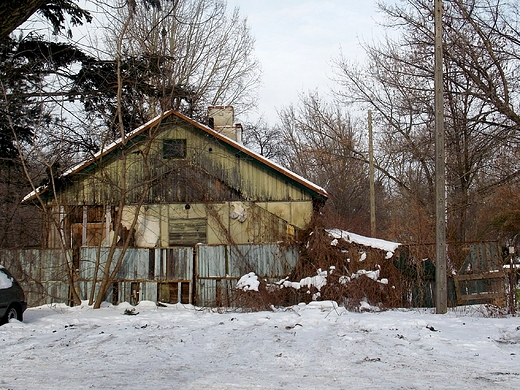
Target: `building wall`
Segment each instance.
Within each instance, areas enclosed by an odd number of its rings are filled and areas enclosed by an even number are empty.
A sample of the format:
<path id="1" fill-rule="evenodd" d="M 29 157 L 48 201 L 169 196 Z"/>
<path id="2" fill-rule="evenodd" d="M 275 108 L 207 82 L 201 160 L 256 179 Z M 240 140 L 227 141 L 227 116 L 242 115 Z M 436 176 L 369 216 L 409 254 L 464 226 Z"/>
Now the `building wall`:
<path id="1" fill-rule="evenodd" d="M 313 199 L 309 191 L 271 168 L 234 149 L 229 145 L 194 128 L 189 124 L 176 120 L 163 123 L 161 128 L 151 128 L 150 132 L 131 139 L 124 149 L 116 150 L 102 160 L 68 176 L 70 182 L 62 182 L 56 198 L 58 205 L 54 206 L 48 220 L 46 248 L 59 248 L 62 236 L 66 247 L 108 245 L 113 239 L 113 224 L 122 205 L 123 215 L 122 224 L 127 230 L 131 228 L 133 217 L 137 215 L 134 247 L 166 247 L 204 243 L 211 244 L 275 242 L 294 237 L 297 231 L 306 228 L 313 214 Z M 182 154 L 182 158 L 173 157 L 165 158 L 165 140 L 167 144 L 173 142 L 173 152 Z"/>
<path id="2" fill-rule="evenodd" d="M 311 202 L 253 202 L 234 201 L 214 203 L 186 203 L 146 205 L 139 208 L 133 205 L 123 206 L 122 225 L 124 230 L 130 231 L 134 217 L 136 222 L 131 246 L 147 248 L 181 246 L 191 246 L 198 243 L 211 244 L 238 244 L 275 242 L 293 239 L 298 231 L 306 228 L 312 216 L 313 211 Z M 65 247 L 108 246 L 115 238 L 113 225 L 116 218 L 116 208 L 99 206 L 57 206 L 50 219 L 54 219 L 54 223 L 48 223 L 47 248 L 61 248 L 60 238 L 64 237 Z M 124 233 L 120 234 L 119 239 L 124 240 Z M 92 209 L 99 209 L 94 213 Z"/>

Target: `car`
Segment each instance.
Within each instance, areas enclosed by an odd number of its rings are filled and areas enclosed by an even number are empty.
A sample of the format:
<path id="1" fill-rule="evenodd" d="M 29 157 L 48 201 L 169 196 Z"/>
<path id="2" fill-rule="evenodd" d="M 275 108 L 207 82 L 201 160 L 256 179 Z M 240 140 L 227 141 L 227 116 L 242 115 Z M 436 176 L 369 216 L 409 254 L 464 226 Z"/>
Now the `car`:
<path id="1" fill-rule="evenodd" d="M 9 272 L 6 268 L 0 265 L 0 324 L 4 324 L 10 322 L 11 319 L 16 319 L 19 321 L 23 321 L 23 315 L 27 307 L 27 304 L 24 292 L 20 285 L 16 280 Z"/>

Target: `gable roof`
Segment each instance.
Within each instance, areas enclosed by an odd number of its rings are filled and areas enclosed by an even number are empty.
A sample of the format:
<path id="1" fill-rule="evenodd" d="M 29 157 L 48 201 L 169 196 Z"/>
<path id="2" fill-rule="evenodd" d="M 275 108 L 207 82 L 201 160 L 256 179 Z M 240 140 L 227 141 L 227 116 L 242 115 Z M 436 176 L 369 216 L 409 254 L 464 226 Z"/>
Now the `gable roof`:
<path id="1" fill-rule="evenodd" d="M 223 142 L 233 148 L 247 155 L 261 164 L 273 170 L 304 187 L 312 192 L 317 196 L 327 199 L 329 194 L 321 187 L 295 173 L 264 157 L 241 144 L 233 140 L 209 127 L 194 120 L 174 110 L 169 110 L 130 132 L 125 137 L 125 141 L 130 140 L 145 132 L 149 129 L 159 124 L 165 119 L 171 116 L 174 116 L 215 138 Z M 80 163 L 64 172 L 60 177 L 63 178 L 78 173 L 101 159 L 120 147 L 123 141 L 121 137 L 119 139 L 107 145 L 90 159 L 84 162 Z M 26 202 L 32 200 L 47 191 L 48 185 L 37 187 L 23 198 L 22 202 Z"/>

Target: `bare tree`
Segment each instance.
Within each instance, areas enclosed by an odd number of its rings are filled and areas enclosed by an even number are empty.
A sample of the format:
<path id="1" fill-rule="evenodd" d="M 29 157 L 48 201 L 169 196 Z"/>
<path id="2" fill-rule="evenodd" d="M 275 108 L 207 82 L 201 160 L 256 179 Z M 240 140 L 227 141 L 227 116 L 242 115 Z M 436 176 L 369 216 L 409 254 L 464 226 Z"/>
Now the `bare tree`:
<path id="1" fill-rule="evenodd" d="M 280 159 L 284 153 L 283 136 L 282 130 L 277 126 L 271 126 L 267 124 L 263 118 L 259 118 L 255 123 L 247 123 L 243 124 L 243 141 L 244 145 L 256 151 L 263 156 L 274 161 L 280 161 Z"/>
<path id="2" fill-rule="evenodd" d="M 184 111 L 189 115 L 203 119 L 208 105 L 233 105 L 238 113 L 245 111 L 256 104 L 255 91 L 259 83 L 260 66 L 253 54 L 254 42 L 245 18 L 241 17 L 238 8 L 229 14 L 224 0 L 183 0 L 165 4 L 161 9 L 138 8 L 133 11 L 126 8 L 120 8 L 111 34 L 120 35 L 129 12 L 134 14 L 125 30 L 122 52 L 127 57 L 140 59 L 146 70 L 140 73 L 139 78 L 147 78 L 147 83 L 155 89 L 155 94 L 149 94 L 147 99 L 139 102 L 142 108 L 150 117 L 171 108 Z M 113 41 L 109 34 L 108 41 Z"/>
<path id="3" fill-rule="evenodd" d="M 507 1 L 489 0 L 465 2 L 447 0 L 446 5 L 445 65 L 445 109 L 447 140 L 447 167 L 449 214 L 449 238 L 456 240 L 477 238 L 469 232 L 476 217 L 474 205 L 483 189 L 499 185 L 512 178 L 517 170 L 512 160 L 504 170 L 504 158 L 513 148 L 517 124 L 514 111 L 517 79 L 513 78 L 513 70 L 518 66 L 511 49 L 515 47 L 518 36 L 511 27 L 517 25 L 518 7 Z M 433 137 L 434 125 L 433 100 L 433 8 L 427 0 L 408 0 L 398 5 L 381 5 L 381 10 L 387 15 L 388 27 L 394 29 L 393 37 L 380 44 L 365 45 L 368 61 L 366 67 L 359 68 L 343 59 L 338 60 L 338 80 L 343 89 L 336 91 L 344 100 L 373 108 L 380 132 L 379 166 L 385 168 L 398 194 L 421 206 L 423 215 L 431 214 L 433 202 Z M 500 46 L 508 39 L 495 34 L 500 30 L 510 32 L 508 45 Z M 405 236 L 414 236 L 410 230 Z"/>
<path id="4" fill-rule="evenodd" d="M 342 111 L 337 103 L 327 103 L 316 91 L 301 96 L 297 106 L 292 105 L 282 109 L 279 113 L 283 135 L 284 152 L 281 156 L 281 162 L 295 172 L 326 188 L 330 195 L 327 208 L 331 209 L 329 223 L 342 225 L 347 228 L 354 228 L 364 234 L 368 234 L 370 214 L 368 168 L 368 154 L 363 150 L 362 133 L 363 124 L 354 124 L 349 115 Z M 378 191 L 380 201 L 383 189 L 379 186 Z"/>
<path id="5" fill-rule="evenodd" d="M 170 108 L 181 109 L 183 102 L 188 104 L 188 110 L 193 116 L 200 104 L 214 104 L 218 102 L 240 103 L 240 98 L 246 97 L 258 81 L 257 64 L 250 59 L 253 43 L 245 22 L 240 20 L 237 10 L 229 21 L 225 13 L 225 3 L 219 1 L 173 2 L 170 9 L 158 10 L 147 10 L 146 18 L 137 8 L 121 14 L 124 20 L 118 31 L 116 50 L 118 84 L 117 103 L 117 114 L 121 138 L 124 146 L 126 130 L 122 119 L 124 106 L 123 96 L 126 80 L 122 61 L 125 56 L 136 57 L 144 56 L 152 60 L 146 64 L 155 70 L 147 82 L 158 90 L 155 101 L 152 94 L 146 95 L 152 99 L 140 101 L 143 116 L 161 113 Z M 109 252 L 103 264 L 97 259 L 95 276 L 101 270 L 99 289 L 93 302 L 95 308 L 99 308 L 102 301 L 114 281 L 121 266 L 127 249 L 131 245 L 132 233 L 135 229 L 142 207 L 149 194 L 150 187 L 161 179 L 153 176 L 148 159 L 150 148 L 154 140 L 155 127 L 149 130 L 148 139 L 140 149 L 142 171 L 140 175 L 131 174 L 130 162 L 135 156 L 129 156 L 123 151 L 120 158 L 117 180 L 108 172 L 107 181 L 111 186 L 111 193 L 117 193 L 117 215 L 113 223 L 115 237 L 122 236 L 125 241 L 121 244 L 116 240 L 111 241 Z M 123 234 L 123 211 L 128 206 L 134 207 L 127 235 Z M 122 245 L 121 250 L 116 252 L 118 245 Z M 94 280 L 93 291 L 98 281 Z"/>
<path id="6" fill-rule="evenodd" d="M 112 130 L 116 127 L 124 146 L 126 133 L 131 130 L 122 118 L 126 113 L 125 99 L 129 84 L 136 81 L 127 75 L 139 75 L 143 69 L 147 70 L 146 84 L 150 89 L 141 95 L 143 99 L 136 102 L 135 107 L 143 112 L 143 121 L 170 108 L 184 109 L 186 101 L 194 113 L 196 107 L 218 102 L 243 104 L 242 108 L 248 107 L 254 100 L 250 94 L 258 80 L 258 64 L 252 57 L 253 42 L 245 21 L 240 18 L 237 10 L 230 18 L 225 12 L 225 2 L 169 2 L 172 12 L 181 11 L 172 5 L 181 6 L 182 12 L 168 21 L 176 28 L 161 27 L 160 43 L 165 43 L 165 31 L 172 34 L 167 46 L 158 47 L 162 52 L 151 53 L 144 51 L 132 58 L 129 53 L 128 41 L 134 42 L 137 38 L 128 38 L 127 33 L 131 32 L 139 8 L 129 7 L 123 15 L 114 46 L 113 57 L 106 61 L 83 57 L 82 70 L 89 66 L 89 73 L 72 74 L 54 63 L 49 68 L 56 70 L 56 75 L 66 77 L 36 79 L 31 85 L 39 94 L 30 89 L 31 98 L 38 99 L 39 111 L 32 112 L 34 123 L 26 138 L 20 139 L 12 86 L 1 83 L 2 102 L 6 108 L 7 135 L 12 134 L 14 146 L 37 202 L 47 220 L 46 237 L 64 253 L 63 269 L 69 284 L 73 303 L 79 304 L 81 293 L 78 282 L 77 265 L 71 251 L 74 239 L 71 224 L 65 220 L 76 218 L 78 206 L 69 204 L 61 191 L 63 180 L 61 174 L 84 157 L 90 157 L 116 136 Z M 139 153 L 129 156 L 122 150 L 115 170 L 100 171 L 92 185 L 105 189 L 109 197 L 99 199 L 100 207 L 113 210 L 112 220 L 105 219 L 101 222 L 110 227 L 115 238 L 109 241 L 107 256 L 96 258 L 96 267 L 90 290 L 96 293 L 89 296 L 90 302 L 98 308 L 111 286 L 124 259 L 126 249 L 133 245 L 131 232 L 136 227 L 141 207 L 152 184 L 158 184 L 159 177 L 150 177 L 148 151 L 154 137 L 155 127 L 149 131 L 147 141 L 140 145 Z M 115 110 L 101 122 L 89 121 L 91 117 L 71 102 L 77 95 L 95 111 L 111 99 Z M 77 82 L 83 75 L 85 83 L 94 86 L 98 81 L 109 85 L 108 100 L 95 88 L 70 91 L 70 80 Z M 183 49 L 172 54 L 168 48 L 178 46 Z M 135 166 L 138 162 L 143 168 L 136 177 Z M 48 190 L 44 197 L 39 195 L 42 185 Z M 117 126 L 103 127 L 98 125 L 111 122 Z M 146 59 L 144 69 L 136 59 Z M 47 85 L 53 87 L 52 93 L 45 93 Z M 99 247 L 107 245 L 107 240 L 97 242 Z M 158 8 L 154 7 L 147 10 L 159 14 Z M 98 110 L 97 117 L 101 117 L 106 113 Z M 31 168 L 40 166 L 39 173 Z M 191 12 L 196 10 L 201 9 L 192 17 Z M 151 27 L 149 33 L 157 30 Z M 180 61 L 184 56 L 187 61 Z"/>

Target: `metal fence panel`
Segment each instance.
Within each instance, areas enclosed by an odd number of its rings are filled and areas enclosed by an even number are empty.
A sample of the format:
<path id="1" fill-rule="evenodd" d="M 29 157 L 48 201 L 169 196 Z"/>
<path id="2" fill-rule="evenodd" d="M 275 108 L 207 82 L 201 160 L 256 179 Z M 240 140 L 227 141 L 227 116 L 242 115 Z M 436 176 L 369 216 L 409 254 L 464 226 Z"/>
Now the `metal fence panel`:
<path id="1" fill-rule="evenodd" d="M 189 247 L 182 247 L 178 248 L 172 248 L 162 249 L 165 253 L 165 266 L 162 280 L 166 279 L 169 280 L 191 280 L 193 277 L 193 248 Z"/>
<path id="2" fill-rule="evenodd" d="M 18 250 L 0 250 L 0 263 L 9 269 L 22 286 L 29 306 L 35 306 L 60 302 L 69 302 L 69 288 L 65 263 L 65 256 L 72 260 L 72 250 L 65 251 L 52 249 L 39 250 L 37 249 L 20 249 Z"/>
<path id="3" fill-rule="evenodd" d="M 210 277 L 225 277 L 228 271 L 227 262 L 227 247 L 221 245 L 217 246 L 199 245 L 197 247 L 197 277 L 201 278 Z"/>
<path id="4" fill-rule="evenodd" d="M 193 248 L 157 248 L 153 249 L 143 248 L 127 248 L 123 261 L 115 279 L 120 281 L 127 280 L 191 280 L 193 277 Z M 99 254 L 100 259 L 99 263 L 98 278 L 100 278 L 103 272 L 103 266 L 106 262 L 109 252 L 109 248 L 97 248 L 85 247 L 81 248 L 80 273 L 80 278 L 90 280 L 94 278 L 96 260 Z M 121 249 L 117 248 L 114 254 L 113 260 L 111 268 L 113 270 L 116 262 L 121 253 Z"/>
<path id="5" fill-rule="evenodd" d="M 157 283 L 151 282 L 143 282 L 141 284 L 140 299 L 150 301 L 157 302 Z"/>
<path id="6" fill-rule="evenodd" d="M 219 246 L 197 245 L 197 273 L 196 277 L 197 305 L 204 306 L 233 306 L 234 287 L 240 277 L 250 272 L 255 272 L 259 277 L 273 281 L 287 276 L 296 265 L 298 260 L 298 252 L 296 248 L 279 246 L 274 244 L 246 244 L 231 246 Z"/>
<path id="7" fill-rule="evenodd" d="M 259 276 L 266 278 L 282 278 L 288 275 L 296 265 L 298 258 L 298 253 L 295 247 L 282 247 L 278 245 L 264 244 L 259 244 L 255 245 L 240 245 L 228 247 L 229 255 L 229 274 L 238 277 L 240 277 L 250 272 L 254 272 Z"/>
<path id="8" fill-rule="evenodd" d="M 201 278 L 197 280 L 197 305 L 205 307 L 206 306 L 215 306 L 216 296 L 216 289 L 217 279 L 205 279 Z"/>
<path id="9" fill-rule="evenodd" d="M 128 248 L 119 271 L 114 282 L 118 290 L 112 285 L 104 298 L 108 302 L 136 301 L 135 290 L 140 291 L 137 299 L 157 301 L 158 297 L 158 283 L 178 283 L 179 289 L 183 286 L 189 286 L 190 302 L 194 286 L 197 294 L 197 304 L 203 306 L 226 305 L 232 304 L 234 288 L 238 279 L 247 272 L 255 272 L 259 277 L 274 280 L 286 276 L 296 264 L 298 257 L 297 249 L 264 244 L 227 246 L 197 245 L 196 250 L 198 262 L 194 263 L 194 248 L 189 247 L 175 248 Z M 24 288 L 30 306 L 59 302 L 70 302 L 66 262 L 72 260 L 73 250 L 65 252 L 58 250 L 35 250 L 0 250 L 0 263 L 11 269 Z M 110 248 L 82 247 L 79 252 L 79 278 L 76 282 L 81 300 L 89 300 L 92 287 L 98 293 L 100 281 L 93 287 L 94 274 L 98 263 L 98 281 L 101 279 Z M 116 248 L 112 269 L 121 253 L 121 248 Z"/>

